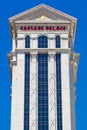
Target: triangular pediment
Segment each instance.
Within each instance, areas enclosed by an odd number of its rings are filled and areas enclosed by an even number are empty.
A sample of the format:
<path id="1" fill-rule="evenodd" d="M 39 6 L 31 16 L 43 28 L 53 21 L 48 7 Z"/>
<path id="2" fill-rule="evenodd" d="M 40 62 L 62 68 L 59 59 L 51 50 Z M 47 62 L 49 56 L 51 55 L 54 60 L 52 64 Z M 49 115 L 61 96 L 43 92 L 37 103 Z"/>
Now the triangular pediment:
<path id="1" fill-rule="evenodd" d="M 32 21 L 37 22 L 41 22 L 46 21 L 51 22 L 55 21 L 53 22 L 58 21 L 67 21 L 71 22 L 72 21 L 76 21 L 76 18 L 73 17 L 60 11 L 53 8 L 44 4 L 42 4 L 26 11 L 16 15 L 8 19 L 11 21 L 9 22 L 14 21 L 12 22 L 23 21 L 30 21 L 34 22 Z"/>

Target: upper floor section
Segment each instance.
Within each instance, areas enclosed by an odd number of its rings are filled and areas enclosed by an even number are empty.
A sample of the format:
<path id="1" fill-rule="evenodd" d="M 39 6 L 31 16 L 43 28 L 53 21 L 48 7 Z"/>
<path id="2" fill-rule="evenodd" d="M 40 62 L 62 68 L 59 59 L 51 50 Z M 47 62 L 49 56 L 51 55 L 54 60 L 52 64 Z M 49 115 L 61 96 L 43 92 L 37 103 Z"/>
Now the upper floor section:
<path id="1" fill-rule="evenodd" d="M 59 48 L 68 49 L 66 48 L 71 48 L 71 50 L 73 50 L 74 44 L 75 35 L 76 29 L 76 22 L 77 22 L 76 18 L 75 18 L 60 11 L 48 6 L 44 4 L 42 4 L 26 11 L 16 15 L 10 18 L 9 19 L 10 28 L 12 41 L 12 50 L 14 53 L 15 49 L 21 49 L 28 48 L 32 49 L 45 48 L 52 49 Z"/>
<path id="2" fill-rule="evenodd" d="M 15 65 L 17 65 L 17 54 L 23 54 L 28 53 L 31 55 L 36 55 L 42 53 L 46 53 L 49 55 L 54 55 L 58 53 L 68 54 L 69 56 L 69 63 L 73 65 L 74 75 L 76 81 L 76 78 L 77 70 L 78 66 L 79 54 L 75 53 L 74 50 L 74 43 L 76 28 L 77 19 L 71 16 L 53 8 L 43 4 L 40 5 L 26 11 L 9 18 L 10 29 L 12 42 L 12 49 L 11 53 L 8 54 L 9 63 L 11 72 L 12 72 L 12 67 Z"/>

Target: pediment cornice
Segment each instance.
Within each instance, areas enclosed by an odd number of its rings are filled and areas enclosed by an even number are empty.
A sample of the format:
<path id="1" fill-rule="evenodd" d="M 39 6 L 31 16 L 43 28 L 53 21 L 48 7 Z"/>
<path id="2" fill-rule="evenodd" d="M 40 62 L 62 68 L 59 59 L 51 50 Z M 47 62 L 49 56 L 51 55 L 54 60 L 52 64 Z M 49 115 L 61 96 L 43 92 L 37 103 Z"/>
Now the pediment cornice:
<path id="1" fill-rule="evenodd" d="M 36 18 L 40 18 L 41 16 L 45 16 L 50 19 L 57 20 L 61 20 L 72 21 L 76 21 L 76 18 L 73 17 L 60 11 L 53 8 L 44 4 L 42 4 L 40 5 L 35 7 L 23 12 L 16 15 L 10 18 L 9 19 L 10 23 L 12 20 L 14 22 L 20 20 L 35 20 Z"/>

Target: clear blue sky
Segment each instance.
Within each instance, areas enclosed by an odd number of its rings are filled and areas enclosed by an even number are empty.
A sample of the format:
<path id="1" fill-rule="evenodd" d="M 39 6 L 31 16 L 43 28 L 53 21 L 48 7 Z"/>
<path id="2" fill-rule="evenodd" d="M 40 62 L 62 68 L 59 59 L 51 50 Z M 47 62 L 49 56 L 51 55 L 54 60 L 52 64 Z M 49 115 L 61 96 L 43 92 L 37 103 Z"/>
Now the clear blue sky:
<path id="1" fill-rule="evenodd" d="M 9 67 L 8 63 L 7 54 L 8 53 L 11 51 L 11 44 L 10 31 L 8 22 L 8 18 L 14 15 L 26 10 L 39 4 L 44 3 L 57 9 L 64 12 L 69 14 L 77 18 L 78 19 L 76 36 L 75 43 L 75 51 L 80 53 L 81 54 L 79 64 L 78 74 L 76 86 L 76 93 L 77 97 L 76 104 L 76 130 L 87 130 L 87 74 L 87 39 L 86 41 L 87 35 L 87 1 L 85 0 L 37 0 L 39 1 L 33 0 L 0 0 L 0 130 L 10 130 L 10 92 L 11 94 L 10 88 L 11 84 L 10 79 Z"/>

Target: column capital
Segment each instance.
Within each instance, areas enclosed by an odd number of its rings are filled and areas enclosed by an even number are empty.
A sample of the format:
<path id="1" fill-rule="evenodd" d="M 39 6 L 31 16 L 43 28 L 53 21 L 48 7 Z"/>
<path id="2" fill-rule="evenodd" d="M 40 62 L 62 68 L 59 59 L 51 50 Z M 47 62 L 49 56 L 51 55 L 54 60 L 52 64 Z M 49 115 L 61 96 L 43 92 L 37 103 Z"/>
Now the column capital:
<path id="1" fill-rule="evenodd" d="M 49 51 L 48 53 L 50 62 L 54 62 L 55 56 L 56 53 L 53 51 Z"/>
<path id="2" fill-rule="evenodd" d="M 32 62 L 36 62 L 38 52 L 37 54 L 37 51 L 32 51 L 31 53 L 30 51 L 31 60 Z"/>

